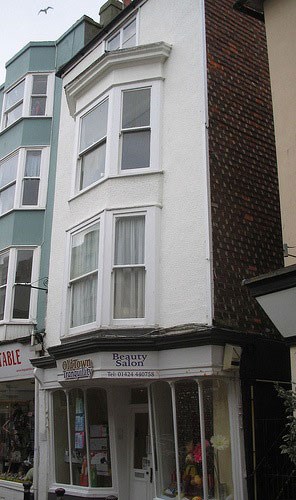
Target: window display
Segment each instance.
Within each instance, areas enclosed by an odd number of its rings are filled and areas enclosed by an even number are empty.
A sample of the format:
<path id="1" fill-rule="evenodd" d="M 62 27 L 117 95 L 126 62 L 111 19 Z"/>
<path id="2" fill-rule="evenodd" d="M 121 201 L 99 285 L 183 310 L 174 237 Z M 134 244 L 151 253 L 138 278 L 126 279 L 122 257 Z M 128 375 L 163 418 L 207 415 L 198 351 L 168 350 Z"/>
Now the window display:
<path id="1" fill-rule="evenodd" d="M 105 390 L 98 388 L 91 388 L 86 390 L 74 389 L 67 391 L 57 391 L 53 393 L 54 440 L 55 450 L 55 465 L 56 483 L 69 484 L 88 487 L 100 487 L 107 488 L 112 486 L 112 479 L 108 421 L 107 398 Z"/>
<path id="2" fill-rule="evenodd" d="M 155 434 L 154 440 L 157 487 L 158 498 L 164 499 L 180 497 L 184 500 L 233 500 L 233 492 L 228 397 L 227 383 L 223 380 L 215 379 L 206 379 L 198 382 L 192 379 L 177 381 L 172 383 L 162 382 L 153 383 L 151 391 L 153 407 L 154 430 Z"/>
<path id="3" fill-rule="evenodd" d="M 0 384 L 0 430 L 1 434 L 0 443 L 0 479 L 22 482 L 28 470 L 33 467 L 34 447 L 34 381 L 30 380 L 26 381 L 4 382 Z"/>

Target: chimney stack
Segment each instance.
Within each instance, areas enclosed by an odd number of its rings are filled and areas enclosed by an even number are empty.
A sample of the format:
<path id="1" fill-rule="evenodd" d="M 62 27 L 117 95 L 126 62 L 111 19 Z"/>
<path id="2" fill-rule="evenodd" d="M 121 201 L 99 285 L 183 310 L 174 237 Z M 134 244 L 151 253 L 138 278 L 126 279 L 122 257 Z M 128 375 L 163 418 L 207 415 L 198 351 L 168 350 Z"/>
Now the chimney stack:
<path id="1" fill-rule="evenodd" d="M 127 7 L 129 4 L 130 6 L 131 0 L 123 0 L 124 6 L 125 7 Z"/>
<path id="2" fill-rule="evenodd" d="M 100 25 L 105 26 L 111 22 L 123 9 L 125 7 L 126 1 L 124 1 L 124 5 L 121 0 L 107 0 L 107 1 L 101 8 L 99 12 L 100 18 Z"/>

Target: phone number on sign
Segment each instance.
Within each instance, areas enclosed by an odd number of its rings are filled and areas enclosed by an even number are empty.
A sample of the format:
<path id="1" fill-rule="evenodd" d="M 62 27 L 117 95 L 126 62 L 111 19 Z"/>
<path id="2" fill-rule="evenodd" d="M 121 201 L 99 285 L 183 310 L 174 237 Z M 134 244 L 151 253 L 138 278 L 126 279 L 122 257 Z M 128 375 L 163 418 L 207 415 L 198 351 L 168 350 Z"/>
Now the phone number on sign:
<path id="1" fill-rule="evenodd" d="M 108 371 L 107 374 L 108 377 L 123 378 L 152 378 L 156 377 L 156 372 L 154 371 Z"/>

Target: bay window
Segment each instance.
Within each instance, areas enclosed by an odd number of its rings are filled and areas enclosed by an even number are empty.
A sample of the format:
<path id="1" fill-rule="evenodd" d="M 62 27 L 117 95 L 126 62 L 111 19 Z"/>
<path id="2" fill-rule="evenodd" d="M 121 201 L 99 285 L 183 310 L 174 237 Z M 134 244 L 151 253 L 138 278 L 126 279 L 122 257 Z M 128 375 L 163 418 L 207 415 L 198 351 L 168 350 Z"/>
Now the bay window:
<path id="1" fill-rule="evenodd" d="M 36 280 L 36 275 L 38 255 L 37 249 L 29 248 L 12 248 L 0 254 L 0 321 L 7 322 L 17 320 L 31 320 L 35 316 L 36 298 L 36 293 L 28 286 L 23 286 Z"/>
<path id="2" fill-rule="evenodd" d="M 134 325 L 155 324 L 155 295 L 156 237 L 158 225 L 157 220 L 159 209 L 151 207 L 140 210 L 127 210 L 107 211 L 100 214 L 100 218 L 88 224 L 83 225 L 69 233 L 69 248 L 70 258 L 67 282 L 68 283 L 65 325 L 67 330 L 74 334 L 104 325 L 114 324 L 119 325 L 129 324 Z"/>
<path id="3" fill-rule="evenodd" d="M 3 129 L 11 125 L 22 117 L 30 116 L 34 117 L 39 116 L 49 116 L 52 110 L 52 109 L 54 74 L 42 73 L 35 74 L 27 74 L 21 81 L 5 92 L 4 97 L 2 124 L 2 129 Z"/>
<path id="4" fill-rule="evenodd" d="M 13 209 L 26 208 L 40 208 L 45 206 L 46 198 L 46 188 L 49 157 L 48 152 L 49 148 L 22 148 L 0 161 L 0 216 L 8 212 Z"/>
<path id="5" fill-rule="evenodd" d="M 78 193 L 106 178 L 123 175 L 159 170 L 159 157 L 160 83 L 155 81 L 148 85 L 137 84 L 133 85 L 115 86 L 109 90 L 108 95 L 81 115 L 78 120 L 77 163 L 74 194 Z"/>

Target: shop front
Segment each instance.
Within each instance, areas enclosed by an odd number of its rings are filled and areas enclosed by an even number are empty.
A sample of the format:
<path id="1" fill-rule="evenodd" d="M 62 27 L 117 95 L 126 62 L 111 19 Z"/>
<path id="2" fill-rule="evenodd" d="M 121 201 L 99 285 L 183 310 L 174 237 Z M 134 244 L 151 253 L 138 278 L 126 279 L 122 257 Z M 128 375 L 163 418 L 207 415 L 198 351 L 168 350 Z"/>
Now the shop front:
<path id="1" fill-rule="evenodd" d="M 1 435 L 0 442 L 0 498 L 17 500 L 23 498 L 23 487 L 22 483 L 29 469 L 33 468 L 34 454 L 34 416 L 35 386 L 33 372 L 33 367 L 30 361 L 34 354 L 30 345 L 19 343 L 1 345 L 0 356 L 0 431 Z"/>
<path id="2" fill-rule="evenodd" d="M 240 390 L 237 370 L 224 370 L 225 360 L 225 347 L 208 345 L 196 347 L 155 351 L 114 351 L 86 354 L 56 359 L 55 366 L 44 368 L 42 388 L 47 392 L 49 423 L 49 459 L 48 498 L 53 498 L 56 487 L 63 487 L 66 491 L 66 498 L 106 498 L 112 494 L 120 500 L 186 499 L 191 500 L 229 500 L 237 498 L 245 499 L 242 426 L 240 420 Z"/>

